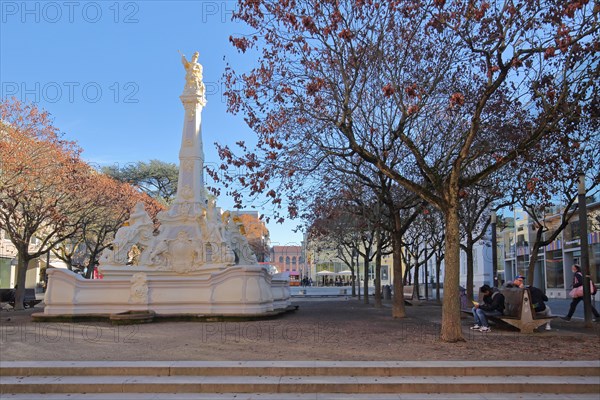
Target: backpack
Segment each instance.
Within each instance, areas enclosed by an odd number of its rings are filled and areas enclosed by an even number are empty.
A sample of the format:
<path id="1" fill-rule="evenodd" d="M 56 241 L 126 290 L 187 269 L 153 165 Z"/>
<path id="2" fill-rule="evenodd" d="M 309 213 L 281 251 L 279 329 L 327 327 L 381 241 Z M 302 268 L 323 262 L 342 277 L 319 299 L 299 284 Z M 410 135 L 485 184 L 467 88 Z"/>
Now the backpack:
<path id="1" fill-rule="evenodd" d="M 503 299 L 504 299 L 504 294 L 503 296 L 497 288 L 492 294 L 491 298 L 493 302 L 494 298 L 498 295 L 501 295 Z M 503 312 L 504 312 L 505 307 L 504 300 L 503 300 L 498 306 L 500 306 L 499 307 L 498 311 Z"/>

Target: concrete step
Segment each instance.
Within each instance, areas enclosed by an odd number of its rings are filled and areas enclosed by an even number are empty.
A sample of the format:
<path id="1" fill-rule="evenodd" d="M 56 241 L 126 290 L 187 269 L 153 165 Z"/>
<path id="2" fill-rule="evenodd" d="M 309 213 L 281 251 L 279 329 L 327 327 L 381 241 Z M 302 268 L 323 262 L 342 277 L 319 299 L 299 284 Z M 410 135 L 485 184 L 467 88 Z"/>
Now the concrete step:
<path id="1" fill-rule="evenodd" d="M 600 360 L 595 361 L 396 361 L 384 362 L 362 361 L 139 361 L 25 361 L 0 361 L 0 376 L 63 375 L 141 375 L 164 376 L 185 375 L 208 376 L 376 376 L 484 376 L 542 375 L 547 376 L 600 376 Z"/>
<path id="2" fill-rule="evenodd" d="M 309 398 L 322 398 L 314 396 L 335 394 L 348 396 L 360 395 L 367 396 L 396 396 L 400 394 L 422 394 L 431 393 L 465 395 L 486 394 L 560 394 L 566 395 L 600 393 L 600 361 L 580 362 L 408 362 L 233 362 L 7 362 L 0 362 L 0 398 L 28 393 L 32 399 L 40 394 L 96 394 L 110 398 L 115 392 L 132 396 L 146 394 L 146 398 L 160 395 L 194 393 L 212 396 L 230 393 L 245 394 L 235 399 L 264 394 L 286 394 L 275 398 L 284 400 L 294 395 L 305 395 Z"/>
<path id="3" fill-rule="evenodd" d="M 418 393 L 480 393 L 505 391 L 515 393 L 600 393 L 600 384 L 597 377 L 513 376 L 508 383 L 506 377 L 486 376 L 453 377 L 439 376 L 352 377 L 346 376 L 296 376 L 292 377 L 264 376 L 104 376 L 3 376 L 0 388 L 0 393 L 113 393 L 117 392 L 142 393 L 219 393 L 227 392 L 242 393 Z"/>
<path id="4" fill-rule="evenodd" d="M 10 396 L 10 400 L 107 400 L 111 399 L 126 400 L 259 400 L 518 400 L 598 400 L 598 394 L 523 394 L 501 393 L 467 394 L 463 393 L 455 394 L 435 394 L 413 393 L 391 394 L 357 394 L 323 393 L 314 394 L 256 393 L 245 394 L 227 393 L 187 393 L 177 394 L 125 393 L 80 394 L 76 393 L 56 394 L 43 394 L 14 394 Z"/>
<path id="5" fill-rule="evenodd" d="M 117 392 L 134 393 L 219 393 L 227 392 L 242 393 L 423 393 L 480 393 L 505 391 L 515 393 L 600 393 L 600 384 L 597 377 L 513 376 L 508 383 L 506 377 L 488 376 L 447 377 L 443 376 L 397 376 L 393 377 L 303 376 L 286 377 L 270 376 L 104 376 L 3 376 L 0 388 L 0 393 L 113 393 Z"/>

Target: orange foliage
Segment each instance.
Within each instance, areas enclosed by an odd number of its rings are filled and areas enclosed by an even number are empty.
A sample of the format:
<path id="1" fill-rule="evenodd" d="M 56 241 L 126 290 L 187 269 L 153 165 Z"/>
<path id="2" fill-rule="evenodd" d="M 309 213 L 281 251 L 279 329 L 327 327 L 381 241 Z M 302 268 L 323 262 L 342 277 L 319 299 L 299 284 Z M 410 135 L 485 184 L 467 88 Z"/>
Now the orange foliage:
<path id="1" fill-rule="evenodd" d="M 17 278 L 19 289 L 25 287 L 24 282 L 27 262 L 70 240 L 77 241 L 91 231 L 104 241 L 127 219 L 129 211 L 137 201 L 144 201 L 151 216 L 155 216 L 162 207 L 147 196 L 140 193 L 130 186 L 115 181 L 97 172 L 80 159 L 80 149 L 75 143 L 61 139 L 58 129 L 54 127 L 48 113 L 41 111 L 35 104 L 27 104 L 14 99 L 0 101 L 0 229 L 6 230 L 19 253 L 19 264 Z M 42 244 L 35 248 L 28 247 L 33 237 L 41 238 Z M 104 224 L 102 229 L 96 229 Z"/>
<path id="2" fill-rule="evenodd" d="M 244 226 L 248 240 L 253 239 L 259 239 L 264 236 L 268 236 L 269 232 L 264 223 L 264 222 L 253 216 L 248 214 L 242 214 L 237 216 L 236 216 Z"/>
<path id="3" fill-rule="evenodd" d="M 246 214 L 236 215 L 236 217 L 243 225 L 246 237 L 250 246 L 257 257 L 259 261 L 264 261 L 267 253 L 268 255 L 267 240 L 264 239 L 269 236 L 269 232 L 263 221 L 252 215 Z"/>
<path id="4" fill-rule="evenodd" d="M 48 229 L 59 232 L 71 228 L 68 214 L 90 206 L 81 201 L 81 191 L 88 186 L 88 167 L 79 160 L 79 148 L 72 143 L 60 139 L 56 129 L 52 126 L 47 113 L 39 111 L 36 105 L 24 105 L 17 100 L 0 102 L 0 112 L 2 116 L 0 143 L 0 207 L 2 211 L 2 225 L 17 242 L 15 246 L 26 245 L 33 234 Z"/>

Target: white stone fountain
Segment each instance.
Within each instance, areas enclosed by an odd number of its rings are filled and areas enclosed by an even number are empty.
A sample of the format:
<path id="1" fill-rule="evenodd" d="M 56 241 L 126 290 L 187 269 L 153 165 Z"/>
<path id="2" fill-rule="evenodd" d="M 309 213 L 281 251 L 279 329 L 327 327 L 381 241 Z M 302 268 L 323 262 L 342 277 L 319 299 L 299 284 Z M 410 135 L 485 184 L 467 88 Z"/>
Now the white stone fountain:
<path id="1" fill-rule="evenodd" d="M 104 251 L 101 256 L 99 270 L 104 279 L 88 280 L 70 271 L 61 269 L 49 269 L 43 316 L 104 315 L 133 312 L 153 312 L 157 315 L 257 315 L 270 314 L 290 307 L 289 278 L 283 274 L 271 275 L 265 267 L 259 264 L 240 228 L 241 224 L 229 212 L 221 213 L 214 200 L 207 198 L 203 180 L 204 159 L 201 129 L 201 112 L 206 103 L 202 72 L 197 51 L 189 62 L 182 54 L 182 61 L 186 71 L 186 84 L 181 98 L 185 111 L 182 139 L 179 157 L 180 163 L 177 196 L 171 207 L 157 215 L 160 225 L 158 234 L 154 234 L 154 226 L 142 203 L 137 204 L 125 225 L 118 230 L 111 248 Z M 138 253 L 132 266 L 129 257 L 133 248 Z"/>

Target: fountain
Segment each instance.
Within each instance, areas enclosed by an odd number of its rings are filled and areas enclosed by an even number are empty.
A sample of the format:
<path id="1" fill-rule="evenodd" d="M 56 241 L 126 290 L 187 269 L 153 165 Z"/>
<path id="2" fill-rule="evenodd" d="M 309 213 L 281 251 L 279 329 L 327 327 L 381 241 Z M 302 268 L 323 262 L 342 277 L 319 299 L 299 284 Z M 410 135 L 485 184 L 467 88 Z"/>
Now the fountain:
<path id="1" fill-rule="evenodd" d="M 179 178 L 176 198 L 169 209 L 158 214 L 160 225 L 158 234 L 142 203 L 136 205 L 126 224 L 117 231 L 113 244 L 101 254 L 99 269 L 104 278 L 100 280 L 88 280 L 70 271 L 61 269 L 49 269 L 44 313 L 37 317 L 97 315 L 149 315 L 166 316 L 183 315 L 230 316 L 271 315 L 290 308 L 289 278 L 284 274 L 272 274 L 263 266 L 259 264 L 241 230 L 241 223 L 229 212 L 222 213 L 215 200 L 208 197 L 203 180 L 204 159 L 201 126 L 201 112 L 206 103 L 202 72 L 197 51 L 189 61 L 182 54 L 182 62 L 186 71 L 184 92 L 180 97 L 185 111 L 182 138 L 179 156 Z M 138 251 L 132 266 L 128 256 L 133 248 Z"/>

